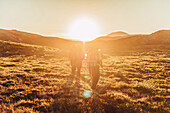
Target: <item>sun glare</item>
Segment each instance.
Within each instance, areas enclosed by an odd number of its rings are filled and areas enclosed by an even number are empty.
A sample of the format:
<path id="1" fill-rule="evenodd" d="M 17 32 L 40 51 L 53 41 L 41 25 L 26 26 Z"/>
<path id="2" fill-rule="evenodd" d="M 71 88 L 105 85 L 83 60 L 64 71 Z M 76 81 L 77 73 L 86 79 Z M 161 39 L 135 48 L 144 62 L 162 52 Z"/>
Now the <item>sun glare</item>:
<path id="1" fill-rule="evenodd" d="M 94 20 L 86 17 L 82 17 L 84 18 L 80 18 L 72 22 L 69 27 L 69 33 L 68 33 L 70 37 L 71 38 L 83 41 L 88 41 L 92 40 L 98 36 L 99 36 L 99 28 Z"/>

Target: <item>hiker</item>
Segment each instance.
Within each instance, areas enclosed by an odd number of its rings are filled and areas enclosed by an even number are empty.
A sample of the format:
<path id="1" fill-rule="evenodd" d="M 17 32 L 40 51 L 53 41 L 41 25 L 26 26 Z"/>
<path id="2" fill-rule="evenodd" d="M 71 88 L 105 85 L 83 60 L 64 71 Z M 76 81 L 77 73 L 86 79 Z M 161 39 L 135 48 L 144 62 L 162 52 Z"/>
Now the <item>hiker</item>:
<path id="1" fill-rule="evenodd" d="M 76 78 L 76 84 L 79 84 L 80 78 L 80 74 L 81 70 L 82 62 L 84 58 L 84 55 L 83 46 L 79 44 L 75 44 L 75 45 L 71 47 L 69 55 L 69 57 L 71 65 L 71 71 L 72 69 L 71 76 L 72 80 L 75 76 L 76 75 L 77 75 Z M 72 82 L 73 82 L 73 80 L 69 81 Z M 77 74 L 76 72 L 77 70 Z"/>
<path id="2" fill-rule="evenodd" d="M 93 45 L 92 45 L 88 48 L 87 55 L 87 60 L 89 68 L 89 72 L 91 76 L 91 81 L 92 79 L 91 83 L 91 87 L 94 92 L 96 90 L 96 86 L 99 80 L 100 74 L 99 67 L 101 66 L 102 68 L 102 55 L 101 50 Z"/>

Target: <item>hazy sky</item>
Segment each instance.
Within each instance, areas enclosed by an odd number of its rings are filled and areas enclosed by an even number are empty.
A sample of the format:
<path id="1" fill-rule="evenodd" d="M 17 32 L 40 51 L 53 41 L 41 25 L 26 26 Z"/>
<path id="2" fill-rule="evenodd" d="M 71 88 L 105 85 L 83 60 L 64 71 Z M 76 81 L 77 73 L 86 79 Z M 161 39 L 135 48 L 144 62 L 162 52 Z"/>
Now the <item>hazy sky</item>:
<path id="1" fill-rule="evenodd" d="M 156 31 L 160 29 L 170 29 L 170 0 L 0 0 L 0 28 L 9 29 L 15 29 L 34 33 L 46 35 L 51 36 L 55 34 L 59 36 L 66 35 L 68 32 L 68 26 L 76 19 L 82 16 L 91 18 L 96 21 L 96 22 L 100 28 L 100 34 L 105 34 L 109 33 L 113 31 L 124 31 L 130 33 L 151 33 Z"/>

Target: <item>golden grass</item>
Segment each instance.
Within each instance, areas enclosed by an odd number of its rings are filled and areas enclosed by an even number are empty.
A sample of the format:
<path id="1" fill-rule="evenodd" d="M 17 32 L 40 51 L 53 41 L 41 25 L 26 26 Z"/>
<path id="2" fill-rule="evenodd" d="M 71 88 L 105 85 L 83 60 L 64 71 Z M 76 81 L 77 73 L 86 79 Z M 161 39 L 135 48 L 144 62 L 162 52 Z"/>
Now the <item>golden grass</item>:
<path id="1" fill-rule="evenodd" d="M 170 53 L 168 50 L 164 51 L 164 50 L 157 52 L 155 51 L 134 53 L 130 55 L 104 55 L 103 64 L 103 72 L 101 78 L 99 82 L 98 87 L 99 94 L 94 97 L 87 98 L 83 97 L 83 91 L 87 90 L 91 91 L 88 81 L 88 76 L 86 77 L 88 74 L 87 66 L 84 61 L 82 71 L 83 75 L 81 81 L 79 92 L 79 94 L 76 93 L 77 86 L 73 83 L 68 86 L 66 83 L 70 75 L 71 71 L 69 62 L 67 57 L 63 56 L 66 54 L 54 49 L 50 49 L 43 47 L 41 51 L 39 49 L 38 51 L 44 54 L 34 56 L 34 54 L 24 55 L 26 52 L 21 55 L 19 54 L 11 56 L 0 57 L 0 112 L 46 112 L 70 112 L 115 112 L 127 113 L 136 112 L 170 112 L 170 98 L 169 94 L 170 90 L 170 70 L 169 63 L 170 59 L 168 55 Z M 23 49 L 27 51 L 27 48 Z"/>

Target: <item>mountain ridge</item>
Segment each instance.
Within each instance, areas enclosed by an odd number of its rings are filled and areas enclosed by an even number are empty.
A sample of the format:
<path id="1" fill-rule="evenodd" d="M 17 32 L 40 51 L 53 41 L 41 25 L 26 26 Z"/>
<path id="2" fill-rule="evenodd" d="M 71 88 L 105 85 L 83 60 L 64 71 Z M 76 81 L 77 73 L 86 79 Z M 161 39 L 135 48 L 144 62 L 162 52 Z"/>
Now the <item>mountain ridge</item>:
<path id="1" fill-rule="evenodd" d="M 143 34 L 137 34 L 133 35 L 123 32 L 120 31 L 111 33 L 105 36 L 101 37 L 99 37 L 91 41 L 85 43 L 93 43 L 99 45 L 99 47 L 103 48 L 105 47 L 109 49 L 113 49 L 118 48 L 116 49 L 125 48 L 135 48 L 140 46 L 141 48 L 147 45 L 151 46 L 152 45 L 161 45 L 161 47 L 168 47 L 169 49 L 170 41 L 170 30 L 160 30 L 153 33 L 145 35 Z M 53 47 L 61 49 L 68 50 L 71 46 L 72 44 L 81 43 L 83 42 L 79 41 L 72 40 L 56 37 L 47 37 L 31 33 L 15 30 L 8 30 L 0 29 L 0 40 L 27 44 L 44 46 Z"/>
<path id="2" fill-rule="evenodd" d="M 0 29 L 0 40 L 7 41 L 15 42 L 20 43 L 30 44 L 35 45 L 48 46 L 52 47 L 56 47 L 63 48 L 64 45 L 66 46 L 66 45 L 70 45 L 71 43 L 75 43 L 79 41 L 76 41 L 72 40 L 56 37 L 49 37 L 43 36 L 36 34 L 26 32 L 15 30 L 8 30 Z M 63 45 L 61 44 L 65 44 Z"/>

